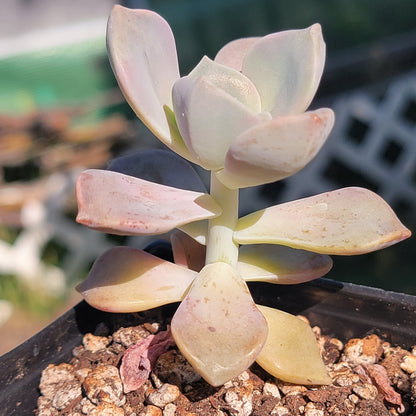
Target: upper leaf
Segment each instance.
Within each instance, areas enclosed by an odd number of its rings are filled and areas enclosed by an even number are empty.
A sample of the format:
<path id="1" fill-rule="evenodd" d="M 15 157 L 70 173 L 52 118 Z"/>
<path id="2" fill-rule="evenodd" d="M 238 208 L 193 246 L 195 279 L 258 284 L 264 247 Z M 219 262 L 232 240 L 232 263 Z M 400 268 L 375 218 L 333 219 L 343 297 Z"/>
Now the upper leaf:
<path id="1" fill-rule="evenodd" d="M 138 116 L 160 140 L 177 152 L 187 158 L 189 156 L 180 136 L 172 136 L 165 112 L 164 106 L 172 107 L 172 100 L 171 96 L 173 84 L 179 77 L 179 71 L 174 36 L 168 23 L 156 13 L 149 10 L 128 9 L 116 4 L 111 12 L 107 28 L 107 45 L 110 61 L 120 87 L 127 101 Z"/>
<path id="2" fill-rule="evenodd" d="M 278 205 L 247 215 L 239 220 L 234 235 L 235 241 L 240 244 L 268 243 L 285 245 L 324 254 L 345 255 L 362 254 L 383 248 L 398 242 L 410 236 L 410 232 L 399 220 L 388 204 L 380 197 L 367 189 L 352 187 L 338 190 Z"/>
<path id="3" fill-rule="evenodd" d="M 231 189 L 254 186 L 279 180 L 294 174 L 304 167 L 314 158 L 325 142 L 334 123 L 334 115 L 332 110 L 325 108 L 292 116 L 279 117 L 255 126 L 244 132 L 232 143 L 226 157 L 224 169 L 217 173 L 217 178 Z"/>
<path id="4" fill-rule="evenodd" d="M 189 222 L 216 217 L 221 213 L 221 209 L 210 195 L 161 185 L 115 172 L 91 169 L 84 172 L 77 178 L 76 191 L 79 209 L 77 218 L 78 222 L 95 229 L 116 234 L 127 235 L 142 235 L 161 234 Z"/>
<path id="5" fill-rule="evenodd" d="M 213 83 L 207 76 L 196 78 L 189 76 L 180 79 L 175 83 L 173 91 L 174 110 L 179 129 L 185 143 L 196 163 L 208 170 L 217 170 L 223 167 L 226 154 L 233 140 L 244 131 L 262 121 L 263 117 L 252 110 L 225 90 L 219 87 L 217 82 Z"/>
<path id="6" fill-rule="evenodd" d="M 255 42 L 257 42 L 261 37 L 250 37 L 248 38 L 243 38 L 234 40 L 228 43 L 220 49 L 215 58 L 215 62 L 225 65 L 236 70 L 240 72 L 242 71 L 243 61 L 247 52 Z"/>
<path id="7" fill-rule="evenodd" d="M 325 44 L 322 37 L 320 24 L 315 24 L 307 29 L 285 31 L 271 34 L 260 39 L 248 49 L 242 64 L 242 73 L 248 77 L 255 85 L 260 94 L 262 101 L 262 110 L 271 112 L 273 117 L 289 114 L 297 114 L 306 110 L 315 94 L 322 74 L 325 60 Z"/>

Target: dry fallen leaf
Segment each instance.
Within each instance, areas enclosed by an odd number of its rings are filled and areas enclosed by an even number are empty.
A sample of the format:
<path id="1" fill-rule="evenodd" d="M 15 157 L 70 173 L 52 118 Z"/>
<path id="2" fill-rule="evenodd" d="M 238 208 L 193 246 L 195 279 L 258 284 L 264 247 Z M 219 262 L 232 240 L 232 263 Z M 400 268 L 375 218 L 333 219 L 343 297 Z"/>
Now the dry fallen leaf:
<path id="1" fill-rule="evenodd" d="M 123 385 L 123 389 L 126 394 L 139 388 L 145 383 L 153 367 L 160 355 L 167 351 L 171 346 L 175 345 L 170 329 L 165 330 L 154 335 L 150 335 L 136 344 L 127 349 L 123 357 L 120 369 L 120 374 Z"/>

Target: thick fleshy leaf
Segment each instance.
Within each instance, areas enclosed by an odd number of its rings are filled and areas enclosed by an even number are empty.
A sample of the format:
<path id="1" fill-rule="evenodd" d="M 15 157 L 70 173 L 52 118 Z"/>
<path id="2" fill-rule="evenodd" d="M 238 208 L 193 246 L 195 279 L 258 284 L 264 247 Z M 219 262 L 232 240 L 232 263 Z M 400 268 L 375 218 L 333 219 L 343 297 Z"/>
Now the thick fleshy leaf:
<path id="1" fill-rule="evenodd" d="M 149 10 L 128 9 L 116 4 L 112 10 L 108 23 L 107 32 L 107 46 L 111 64 L 121 89 L 126 99 L 138 116 L 158 138 L 171 148 L 186 157 L 187 150 L 179 137 L 172 137 L 164 109 L 164 105 L 172 108 L 171 92 L 174 83 L 179 77 L 179 71 L 174 37 L 168 23 L 159 15 Z"/>
<path id="2" fill-rule="evenodd" d="M 200 192 L 206 192 L 205 186 L 199 176 L 189 163 L 176 154 L 170 151 L 159 149 L 151 149 L 137 152 L 133 154 L 120 157 L 113 160 L 109 163 L 108 170 L 117 172 L 163 185 Z"/>
<path id="3" fill-rule="evenodd" d="M 225 263 L 218 262 L 205 266 L 195 279 L 193 285 L 173 317 L 171 330 L 174 338 L 181 352 L 199 374 L 209 383 L 214 386 L 218 386 L 238 375 L 250 366 L 259 353 L 266 339 L 268 330 L 266 320 L 256 307 L 246 285 L 234 268 Z"/>
<path id="4" fill-rule="evenodd" d="M 218 172 L 217 177 L 228 187 L 233 189 L 273 182 L 294 174 L 307 165 L 315 156 L 325 142 L 334 123 L 334 114 L 332 110 L 325 108 L 310 112 L 303 113 L 299 115 L 279 117 L 270 121 L 255 126 L 241 134 L 231 145 L 226 157 L 224 169 Z"/>
<path id="5" fill-rule="evenodd" d="M 91 169 L 82 173 L 77 180 L 76 189 L 79 210 L 77 218 L 78 222 L 91 228 L 116 234 L 127 235 L 137 235 L 160 234 L 192 221 L 215 217 L 220 214 L 221 210 L 212 197 L 207 194 L 184 190 L 157 184 L 115 172 Z"/>
<path id="6" fill-rule="evenodd" d="M 262 110 L 271 112 L 273 117 L 290 114 L 297 114 L 306 110 L 315 95 L 323 70 L 325 58 L 325 46 L 322 36 L 320 24 L 316 24 L 306 29 L 285 31 L 268 35 L 254 43 L 247 53 L 243 61 L 242 72 L 253 82 L 260 94 L 262 101 Z"/>
<path id="7" fill-rule="evenodd" d="M 332 261 L 329 256 L 291 248 L 278 245 L 268 245 L 258 244 L 256 245 L 249 245 L 240 247 L 237 269 L 244 280 L 249 281 L 260 281 L 281 284 L 295 284 L 317 279 L 328 273 L 332 266 Z"/>
<path id="8" fill-rule="evenodd" d="M 366 253 L 386 247 L 409 237 L 411 233 L 399 220 L 391 208 L 381 197 L 366 189 L 355 187 L 350 187 L 286 203 L 255 212 L 239 219 L 234 236 L 235 241 L 240 244 L 250 244 L 263 243 L 280 244 L 324 254 L 349 255 Z"/>
<path id="9" fill-rule="evenodd" d="M 205 257 L 206 247 L 185 233 L 179 230 L 174 230 L 171 234 L 170 238 L 171 242 L 174 260 L 175 264 L 181 265 L 198 272 L 205 266 Z"/>
<path id="10" fill-rule="evenodd" d="M 226 153 L 232 141 L 247 129 L 263 121 L 265 115 L 260 115 L 254 112 L 203 76 L 197 79 L 188 76 L 180 79 L 174 84 L 173 93 L 174 110 L 179 129 L 188 149 L 198 164 L 208 170 L 217 170 L 223 167 Z"/>
<path id="11" fill-rule="evenodd" d="M 203 220 L 201 221 L 196 221 L 191 223 L 185 224 L 179 227 L 178 228 L 189 236 L 191 237 L 200 244 L 202 245 L 206 245 L 206 241 L 208 228 L 208 222 L 207 220 Z"/>
<path id="12" fill-rule="evenodd" d="M 258 41 L 261 37 L 251 37 L 249 38 L 243 38 L 234 40 L 228 43 L 223 47 L 220 50 L 215 57 L 215 61 L 223 65 L 225 65 L 238 71 L 241 72 L 244 58 L 247 52 L 254 43 Z"/>
<path id="13" fill-rule="evenodd" d="M 327 372 L 321 357 L 314 333 L 308 324 L 297 317 L 276 309 L 258 305 L 257 306 L 265 317 L 268 323 L 269 331 L 266 342 L 261 352 L 257 358 L 257 363 L 272 375 L 284 381 L 296 384 L 316 385 L 323 384 L 330 384 L 331 380 Z"/>
<path id="14" fill-rule="evenodd" d="M 91 306 L 104 311 L 121 313 L 142 311 L 162 305 L 182 300 L 188 288 L 197 274 L 192 271 L 164 260 L 138 249 L 127 247 L 116 247 L 109 250 L 97 259 L 87 277 L 82 283 L 78 285 L 77 289 Z"/>
<path id="15" fill-rule="evenodd" d="M 230 95 L 249 108 L 253 111 L 258 113 L 261 112 L 261 100 L 256 88 L 250 80 L 238 71 L 211 60 L 207 57 L 205 55 L 199 63 L 188 76 L 188 77 L 196 80 L 203 77 L 217 87 Z"/>

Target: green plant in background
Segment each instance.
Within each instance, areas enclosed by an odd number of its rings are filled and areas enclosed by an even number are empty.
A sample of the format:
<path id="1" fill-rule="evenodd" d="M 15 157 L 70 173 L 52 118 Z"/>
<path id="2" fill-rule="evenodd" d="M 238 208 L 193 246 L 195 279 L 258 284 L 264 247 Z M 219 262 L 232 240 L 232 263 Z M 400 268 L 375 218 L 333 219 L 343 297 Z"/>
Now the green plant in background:
<path id="1" fill-rule="evenodd" d="M 245 281 L 257 280 L 280 284 L 299 283 L 321 277 L 333 266 L 329 254 L 351 255 L 370 252 L 390 245 L 409 237 L 410 231 L 402 225 L 388 205 L 377 195 L 363 188 L 347 188 L 275 206 L 238 218 L 238 197 L 240 188 L 272 182 L 294 174 L 312 160 L 327 138 L 334 122 L 333 112 L 326 108 L 306 112 L 318 86 L 325 62 L 325 48 L 320 27 L 316 24 L 306 29 L 281 32 L 258 38 L 239 39 L 224 46 L 212 61 L 205 56 L 188 76 L 180 78 L 173 34 L 167 22 L 154 12 L 115 6 L 109 19 L 107 39 L 111 63 L 125 97 L 136 113 L 161 141 L 181 156 L 211 172 L 210 192 L 206 192 L 187 161 L 162 151 L 143 152 L 114 162 L 109 171 L 89 170 L 81 174 L 77 183 L 78 221 L 92 228 L 121 235 L 153 235 L 179 228 L 171 237 L 176 265 L 134 248 L 118 247 L 107 252 L 96 261 L 87 279 L 79 285 L 79 290 L 90 304 L 100 309 L 115 312 L 132 312 L 181 301 L 171 323 L 172 335 L 181 352 L 205 380 L 216 387 L 236 376 L 256 361 L 274 376 L 293 383 L 324 384 L 330 381 L 320 357 L 313 332 L 305 322 L 289 314 L 254 303 Z"/>

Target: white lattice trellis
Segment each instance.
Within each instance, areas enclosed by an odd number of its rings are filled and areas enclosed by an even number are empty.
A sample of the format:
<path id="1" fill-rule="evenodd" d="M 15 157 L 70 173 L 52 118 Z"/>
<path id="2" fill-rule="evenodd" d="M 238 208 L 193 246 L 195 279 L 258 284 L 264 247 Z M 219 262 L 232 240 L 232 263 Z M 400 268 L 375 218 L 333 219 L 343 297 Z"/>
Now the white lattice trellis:
<path id="1" fill-rule="evenodd" d="M 406 215 L 414 216 L 416 205 L 416 72 L 392 80 L 381 99 L 376 92 L 366 89 L 359 90 L 337 97 L 332 106 L 336 115 L 336 123 L 329 139 L 316 158 L 305 168 L 297 174 L 285 180 L 280 184 L 274 184 L 256 189 L 248 189 L 243 192 L 241 206 L 243 213 L 274 202 L 290 200 L 346 186 L 365 186 L 375 191 L 400 211 L 406 211 Z"/>

